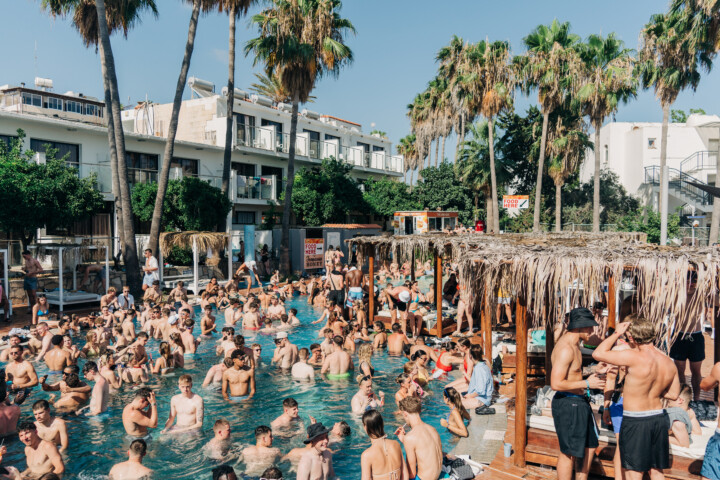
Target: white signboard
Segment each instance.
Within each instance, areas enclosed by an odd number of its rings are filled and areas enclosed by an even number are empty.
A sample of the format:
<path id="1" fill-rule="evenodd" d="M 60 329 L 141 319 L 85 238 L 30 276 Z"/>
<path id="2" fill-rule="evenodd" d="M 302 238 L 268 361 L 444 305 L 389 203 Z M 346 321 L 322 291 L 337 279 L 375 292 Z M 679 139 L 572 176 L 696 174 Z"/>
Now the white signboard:
<path id="1" fill-rule="evenodd" d="M 528 208 L 529 200 L 529 195 L 503 195 L 503 208 L 514 209 L 524 209 Z"/>

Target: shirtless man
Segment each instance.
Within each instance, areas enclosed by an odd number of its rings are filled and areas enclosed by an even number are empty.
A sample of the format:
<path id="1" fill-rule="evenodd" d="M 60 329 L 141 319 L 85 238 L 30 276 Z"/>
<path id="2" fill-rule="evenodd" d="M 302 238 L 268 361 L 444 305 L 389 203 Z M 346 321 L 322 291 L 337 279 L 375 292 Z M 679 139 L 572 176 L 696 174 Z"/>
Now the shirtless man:
<path id="1" fill-rule="evenodd" d="M 36 276 L 44 271 L 39 261 L 33 257 L 29 250 L 25 250 L 21 253 L 24 260 L 23 274 L 24 272 L 23 289 L 27 292 L 28 300 L 29 314 L 32 314 L 32 309 L 37 301 L 36 293 L 38 280 Z"/>
<path id="2" fill-rule="evenodd" d="M 160 289 L 159 280 L 154 280 L 150 287 L 148 289 L 144 283 L 142 288 L 146 288 L 145 292 L 143 296 L 143 300 L 147 300 L 153 303 L 158 304 L 162 298 L 162 292 Z"/>
<path id="3" fill-rule="evenodd" d="M 171 402 L 171 411 L 162 433 L 182 433 L 202 428 L 204 416 L 204 401 L 200 396 L 192 392 L 192 377 L 186 374 L 181 376 L 178 381 L 178 386 L 181 393 L 172 397 Z M 177 421 L 175 425 L 173 424 L 177 417 Z"/>
<path id="4" fill-rule="evenodd" d="M 255 393 L 255 373 L 254 369 L 248 365 L 248 355 L 242 350 L 238 349 L 232 352 L 230 357 L 233 362 L 233 366 L 224 371 L 222 378 L 222 392 L 223 398 L 227 401 L 239 401 L 251 399 Z"/>
<path id="5" fill-rule="evenodd" d="M 195 339 L 193 335 L 194 321 L 188 317 L 183 324 L 185 330 L 181 332 L 181 336 L 184 348 L 185 348 L 185 354 L 192 354 L 196 353 L 197 347 L 200 343 L 200 339 Z"/>
<path id="6" fill-rule="evenodd" d="M 402 326 L 398 323 L 393 323 L 391 328 L 393 333 L 387 337 L 387 350 L 389 354 L 402 354 L 405 345 L 409 345 L 411 343 L 404 332 L 402 330 Z"/>
<path id="7" fill-rule="evenodd" d="M 254 432 L 256 440 L 256 445 L 245 448 L 242 452 L 242 456 L 246 466 L 245 474 L 250 475 L 259 474 L 267 467 L 275 463 L 281 457 L 280 449 L 276 447 L 272 447 L 273 439 L 272 430 L 268 427 L 263 425 L 255 428 Z"/>
<path id="8" fill-rule="evenodd" d="M 64 472 L 65 468 L 62 458 L 55 444 L 46 440 L 41 439 L 37 432 L 37 428 L 33 422 L 25 421 L 18 425 L 18 433 L 20 441 L 25 445 L 25 450 L 26 460 L 28 468 L 22 474 L 23 478 L 38 478 L 47 473 L 54 473 L 60 475 Z"/>
<path id="9" fill-rule="evenodd" d="M 331 354 L 333 351 L 333 342 L 334 334 L 331 328 L 324 328 L 322 331 L 324 338 L 320 345 L 321 353 L 324 358 Z"/>
<path id="10" fill-rule="evenodd" d="M 202 385 L 203 387 L 207 387 L 211 385 L 221 384 L 223 375 L 225 371 L 233 366 L 234 362 L 229 356 L 225 357 L 221 363 L 211 366 L 208 371 Z"/>
<path id="11" fill-rule="evenodd" d="M 123 425 L 127 434 L 131 437 L 136 438 L 145 438 L 149 437 L 148 428 L 157 428 L 158 420 L 158 412 L 156 400 L 154 392 L 148 388 L 140 388 L 136 392 L 132 401 L 123 409 L 122 418 Z"/>
<path id="12" fill-rule="evenodd" d="M 582 357 L 579 347 L 580 342 L 588 339 L 597 325 L 591 312 L 586 308 L 575 308 L 570 312 L 567 330 L 558 340 L 552 353 L 552 361 L 551 388 L 557 392 L 552 401 L 552 413 L 560 447 L 557 469 L 559 480 L 571 480 L 574 464 L 577 468 L 576 479 L 581 480 L 586 479 L 595 449 L 598 445 L 597 429 L 589 402 L 590 389 L 604 389 L 605 380 L 592 373 L 585 381 L 582 376 Z"/>
<path id="13" fill-rule="evenodd" d="M 249 311 L 243 314 L 242 327 L 245 330 L 259 330 L 258 311 L 258 307 L 257 303 L 249 303 Z"/>
<path id="14" fill-rule="evenodd" d="M 675 366 L 671 359 L 654 346 L 657 336 L 656 330 L 649 320 L 633 315 L 626 317 L 629 321 L 618 325 L 615 332 L 603 341 L 594 351 L 593 359 L 627 369 L 623 390 L 623 417 L 619 439 L 619 444 L 622 467 L 628 480 L 641 480 L 645 472 L 649 472 L 650 478 L 655 480 L 664 478 L 663 470 L 670 467 L 669 427 L 670 423 L 667 412 L 663 407 L 663 399 L 676 400 L 680 392 L 680 384 Z M 611 350 L 622 335 L 625 335 L 629 349 L 619 350 Z"/>
<path id="15" fill-rule="evenodd" d="M 277 334 L 275 340 L 276 346 L 271 363 L 279 365 L 282 369 L 289 369 L 297 362 L 298 356 L 298 347 L 295 345 L 290 343 L 289 341 L 287 332 L 282 331 Z"/>
<path id="16" fill-rule="evenodd" d="M 87 385 L 83 384 L 80 380 L 77 373 L 72 372 L 63 375 L 64 380 L 59 382 L 62 386 L 57 389 L 61 391 L 61 397 L 55 401 L 55 394 L 51 395 L 49 402 L 58 410 L 77 412 L 79 408 L 85 404 L 90 397 L 92 389 Z M 45 389 L 44 383 L 43 388 Z"/>
<path id="17" fill-rule="evenodd" d="M 402 332 L 406 332 L 407 313 L 409 304 L 411 301 L 411 290 L 403 285 L 394 287 L 390 286 L 383 291 L 390 302 L 391 320 L 394 325 L 398 319 L 398 310 L 399 312 L 399 321 Z"/>
<path id="18" fill-rule="evenodd" d="M 283 413 L 272 422 L 271 425 L 272 428 L 276 429 L 280 427 L 286 427 L 300 419 L 299 414 L 299 407 L 297 402 L 294 398 L 290 398 L 290 397 L 283 400 Z"/>
<path id="19" fill-rule="evenodd" d="M 441 440 L 436 430 L 422 421 L 421 416 L 421 400 L 415 397 L 407 397 L 399 402 L 399 410 L 405 422 L 411 429 L 410 433 L 406 433 L 404 426 L 397 428 L 395 434 L 403 444 L 406 454 L 409 479 L 438 479 L 441 473 L 443 459 Z"/>
<path id="20" fill-rule="evenodd" d="M 5 375 L 0 369 L 0 438 L 15 433 L 21 412 L 20 406 L 16 404 L 7 404 L 8 396 L 6 390 Z"/>
<path id="21" fill-rule="evenodd" d="M 146 291 L 153 285 L 156 280 L 159 285 L 159 265 L 157 260 L 152 254 L 152 250 L 148 249 L 144 250 L 145 264 L 142 269 L 144 273 L 143 280 L 142 289 Z"/>
<path id="22" fill-rule="evenodd" d="M 8 339 L 9 347 L 5 349 L 0 352 L 0 362 L 10 362 L 10 354 L 12 347 L 16 346 L 21 344 L 22 340 L 18 335 L 13 335 Z M 29 350 L 24 349 L 22 353 L 22 358 L 26 358 L 32 355 Z"/>
<path id="23" fill-rule="evenodd" d="M 204 314 L 201 320 L 201 335 L 207 337 L 212 336 L 212 333 L 217 333 L 216 331 L 215 318 L 212 314 L 212 305 L 207 305 L 204 310 Z"/>
<path id="24" fill-rule="evenodd" d="M 101 297 L 100 304 L 101 308 L 107 306 L 110 312 L 110 313 L 114 313 L 118 307 L 117 300 L 116 291 L 115 287 L 110 286 L 107 290 L 107 293 Z"/>
<path id="25" fill-rule="evenodd" d="M 109 473 L 109 480 L 142 480 L 151 478 L 153 471 L 141 464 L 147 450 L 146 442 L 142 439 L 136 439 L 130 445 L 128 452 L 128 461 L 119 463 L 113 466 Z"/>
<path id="26" fill-rule="evenodd" d="M 270 305 L 267 310 L 267 316 L 274 320 L 279 320 L 283 314 L 287 314 L 285 308 L 279 301 L 277 297 L 273 296 L 270 300 Z"/>
<path id="27" fill-rule="evenodd" d="M 267 311 L 269 306 L 270 306 L 270 302 L 273 297 L 272 295 L 268 294 L 266 290 L 263 289 L 258 295 L 257 298 L 260 304 L 261 310 L 265 312 Z"/>
<path id="28" fill-rule="evenodd" d="M 123 334 L 128 341 L 129 342 L 133 342 L 136 338 L 136 334 L 134 321 L 136 317 L 136 312 L 132 309 L 126 311 L 126 315 L 121 325 Z"/>
<path id="29" fill-rule="evenodd" d="M 41 361 L 48 350 L 49 350 L 51 343 L 52 334 L 49 333 L 49 328 L 47 322 L 38 322 L 36 329 L 38 338 L 41 342 L 41 346 L 35 361 Z"/>
<path id="30" fill-rule="evenodd" d="M 225 313 L 225 325 L 228 326 L 233 327 L 238 321 L 242 321 L 243 317 L 243 313 L 239 299 L 230 299 L 230 307 Z"/>
<path id="31" fill-rule="evenodd" d="M 309 352 L 307 348 L 301 348 L 298 352 L 298 361 L 292 366 L 291 373 L 292 378 L 296 380 L 306 380 L 313 381 L 315 377 L 315 372 L 313 367 L 307 363 Z"/>
<path id="32" fill-rule="evenodd" d="M 93 416 L 106 412 L 109 399 L 109 385 L 103 376 L 98 373 L 98 368 L 95 362 L 89 361 L 84 364 L 82 372 L 89 381 L 94 381 L 95 385 L 93 386 L 89 408 L 87 415 L 89 416 Z"/>
<path id="33" fill-rule="evenodd" d="M 307 429 L 307 439 L 303 442 L 312 446 L 309 450 L 302 455 L 298 467 L 296 480 L 330 480 L 335 478 L 335 475 L 332 463 L 332 453 L 328 448 L 329 441 L 328 437 L 330 430 L 323 426 L 323 424 L 318 422 L 310 425 Z"/>
<path id="34" fill-rule="evenodd" d="M 349 308 L 353 306 L 356 301 L 360 301 L 362 304 L 363 296 L 364 276 L 361 270 L 357 269 L 356 267 L 352 267 L 345 276 L 345 280 L 348 288 L 347 298 L 347 302 L 345 306 Z M 361 328 L 368 326 L 362 323 L 361 323 Z"/>
<path id="35" fill-rule="evenodd" d="M 213 459 L 220 460 L 226 456 L 231 446 L 231 440 L 230 436 L 231 430 L 230 423 L 224 419 L 217 419 L 213 427 L 214 437 L 203 447 L 208 457 Z"/>
<path id="36" fill-rule="evenodd" d="M 325 283 L 325 288 L 329 287 L 330 290 L 326 300 L 335 302 L 343 310 L 345 306 L 345 275 L 342 271 L 340 265 L 336 264 L 330 272 L 328 272 Z"/>
<path id="37" fill-rule="evenodd" d="M 58 372 L 62 371 L 64 367 L 73 364 L 72 354 L 70 352 L 63 349 L 63 337 L 60 335 L 53 335 L 51 339 L 52 348 L 45 355 L 44 359 L 48 367 L 51 371 Z"/>
<path id="38" fill-rule="evenodd" d="M 50 404 L 45 400 L 39 400 L 34 403 L 32 408 L 35 419 L 35 424 L 38 435 L 42 440 L 45 440 L 54 444 L 60 446 L 59 452 L 67 451 L 68 443 L 68 436 L 66 424 L 64 420 L 57 417 L 52 416 L 50 410 Z"/>
<path id="39" fill-rule="evenodd" d="M 23 359 L 23 347 L 20 345 L 16 345 L 9 348 L 10 363 L 6 365 L 6 371 L 7 379 L 12 382 L 12 389 L 17 390 L 35 387 L 39 382 L 36 372 L 32 364 L 27 360 Z"/>
<path id="40" fill-rule="evenodd" d="M 245 295 L 246 297 L 249 293 L 252 285 L 252 277 L 253 275 L 258 285 L 261 284 L 257 271 L 256 262 L 253 260 L 247 261 L 240 265 L 236 271 L 235 275 L 238 277 L 238 282 L 241 278 L 245 280 L 247 284 L 247 289 Z"/>
<path id="41" fill-rule="evenodd" d="M 358 392 L 352 397 L 351 404 L 352 412 L 356 415 L 361 415 L 367 411 L 373 409 L 377 409 L 384 406 L 384 392 L 379 391 L 377 397 L 372 390 L 372 378 L 369 376 L 365 376 L 360 379 Z"/>
<path id="42" fill-rule="evenodd" d="M 176 287 L 170 291 L 169 296 L 168 294 L 169 301 L 172 301 L 174 306 L 175 310 L 179 310 L 182 305 L 184 295 L 187 296 L 187 290 L 184 286 L 184 281 L 178 281 Z"/>
<path id="43" fill-rule="evenodd" d="M 674 362 L 680 379 L 684 384 L 687 363 L 689 362 L 691 377 L 691 384 L 693 393 L 694 401 L 700 400 L 700 393 L 701 389 L 700 384 L 702 377 L 701 369 L 703 361 L 705 358 L 705 343 L 703 331 L 703 325 L 704 315 L 698 315 L 686 328 L 686 332 L 679 332 L 675 341 L 670 348 L 669 355 Z M 697 285 L 697 273 L 691 272 L 687 284 L 687 294 L 688 302 L 695 293 Z"/>
<path id="44" fill-rule="evenodd" d="M 333 352 L 325 358 L 321 370 L 321 374 L 327 374 L 328 379 L 340 379 L 349 378 L 351 373 L 350 372 L 354 367 L 351 356 L 342 348 L 343 342 L 343 338 L 339 336 L 335 336 L 333 339 Z"/>
<path id="45" fill-rule="evenodd" d="M 321 367 L 323 362 L 323 354 L 322 349 L 320 345 L 316 343 L 310 345 L 310 354 L 309 358 L 307 362 L 310 365 L 314 367 Z"/>

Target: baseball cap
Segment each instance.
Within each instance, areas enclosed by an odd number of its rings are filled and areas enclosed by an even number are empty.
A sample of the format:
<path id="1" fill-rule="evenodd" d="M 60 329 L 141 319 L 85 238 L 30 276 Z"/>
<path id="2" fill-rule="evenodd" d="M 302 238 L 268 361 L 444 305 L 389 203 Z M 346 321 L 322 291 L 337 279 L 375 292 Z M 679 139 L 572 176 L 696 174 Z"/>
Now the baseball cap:
<path id="1" fill-rule="evenodd" d="M 288 338 L 288 333 L 283 331 L 277 333 L 275 338 L 276 340 L 281 339 Z"/>
<path id="2" fill-rule="evenodd" d="M 407 291 L 401 291 L 399 295 L 399 300 L 402 302 L 406 303 L 410 301 L 411 300 L 411 296 L 409 292 Z"/>

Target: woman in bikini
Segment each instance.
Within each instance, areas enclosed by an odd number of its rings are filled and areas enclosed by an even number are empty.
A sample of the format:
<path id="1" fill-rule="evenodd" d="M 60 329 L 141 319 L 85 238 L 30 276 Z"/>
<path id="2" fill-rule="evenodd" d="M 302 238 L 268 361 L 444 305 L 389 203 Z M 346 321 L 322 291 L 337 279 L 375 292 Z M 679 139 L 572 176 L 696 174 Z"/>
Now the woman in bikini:
<path id="1" fill-rule="evenodd" d="M 419 290 L 419 283 L 416 281 L 410 285 L 411 300 L 408 309 L 408 320 L 411 320 L 411 314 L 414 321 L 412 325 L 413 331 L 413 335 L 416 339 L 420 334 L 422 328 L 423 316 L 419 313 L 420 307 L 419 303 L 426 301 L 425 297 Z"/>
<path id="2" fill-rule="evenodd" d="M 451 410 L 446 417 L 441 419 L 440 423 L 452 433 L 460 437 L 468 437 L 469 433 L 465 421 L 469 422 L 471 417 L 462 403 L 462 396 L 453 387 L 443 389 L 443 400 L 445 404 L 449 406 Z"/>
<path id="3" fill-rule="evenodd" d="M 452 387 L 456 389 L 458 392 L 463 393 L 467 391 L 469 387 L 469 382 L 473 371 L 474 361 L 470 355 L 471 341 L 467 338 L 463 338 L 458 341 L 458 349 L 463 357 L 463 367 L 464 371 L 462 377 L 446 385 L 446 388 Z"/>
<path id="4" fill-rule="evenodd" d="M 459 353 L 457 344 L 454 342 L 445 343 L 444 349 L 438 356 L 435 364 L 435 368 L 432 372 L 432 377 L 435 379 L 452 371 L 454 365 L 459 365 L 463 363 L 463 356 Z"/>
<path id="5" fill-rule="evenodd" d="M 372 378 L 374 375 L 375 370 L 372 364 L 373 346 L 368 343 L 360 345 L 357 351 L 358 355 L 358 364 L 360 371 L 359 376 L 368 376 Z"/>
<path id="6" fill-rule="evenodd" d="M 163 375 L 169 373 L 173 371 L 175 366 L 175 359 L 172 353 L 169 343 L 162 341 L 159 346 L 159 351 L 160 355 L 152 369 L 152 374 L 159 374 Z"/>
<path id="7" fill-rule="evenodd" d="M 413 381 L 413 377 L 409 374 L 403 372 L 396 377 L 396 381 L 400 386 L 398 392 L 396 392 L 395 397 L 396 404 L 399 405 L 399 402 L 405 398 L 410 396 L 419 397 L 417 390 L 417 384 Z"/>
<path id="8" fill-rule="evenodd" d="M 428 359 L 427 353 L 423 350 L 417 350 L 411 357 L 411 362 L 412 360 L 417 368 L 417 373 L 416 380 L 421 386 L 425 386 L 431 378 L 426 366 Z"/>
<path id="9" fill-rule="evenodd" d="M 181 334 L 177 332 L 172 332 L 169 337 L 171 344 L 171 352 L 173 359 L 173 368 L 184 368 L 184 356 L 185 350 L 181 335 Z"/>
<path id="10" fill-rule="evenodd" d="M 95 331 L 89 331 L 86 335 L 86 344 L 82 348 L 80 352 L 80 356 L 84 358 L 91 358 L 96 357 L 104 353 L 104 349 L 101 345 L 97 343 L 97 336 Z"/>
<path id="11" fill-rule="evenodd" d="M 36 304 L 32 308 L 32 324 L 36 325 L 40 322 L 47 322 L 49 319 L 49 305 L 47 299 L 45 295 L 40 294 L 37 298 Z"/>
<path id="12" fill-rule="evenodd" d="M 397 441 L 388 439 L 384 431 L 384 423 L 381 414 L 376 410 L 369 410 L 363 414 L 362 419 L 364 428 L 371 441 L 371 446 L 362 453 L 361 458 L 362 479 L 381 480 L 403 480 L 404 476 L 403 471 L 404 463 L 402 450 L 400 445 Z"/>
<path id="13" fill-rule="evenodd" d="M 216 277 L 212 277 L 209 284 L 207 286 L 205 291 L 208 293 L 207 301 L 209 303 L 217 305 L 217 296 L 219 289 L 219 285 Z"/>

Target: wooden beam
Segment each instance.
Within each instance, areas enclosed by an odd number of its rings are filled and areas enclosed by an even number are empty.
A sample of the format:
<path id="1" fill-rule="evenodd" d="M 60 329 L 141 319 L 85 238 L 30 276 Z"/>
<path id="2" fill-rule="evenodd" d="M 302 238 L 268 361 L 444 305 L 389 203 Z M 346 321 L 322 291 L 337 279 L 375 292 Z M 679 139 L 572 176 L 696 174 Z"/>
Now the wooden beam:
<path id="1" fill-rule="evenodd" d="M 369 275 L 370 279 L 369 284 L 369 313 L 368 318 L 370 319 L 369 323 L 374 324 L 375 306 L 375 294 L 374 289 L 375 285 L 374 274 L 374 255 L 371 254 L 368 259 Z"/>
<path id="2" fill-rule="evenodd" d="M 483 349 L 486 360 L 490 360 L 490 367 L 492 364 L 492 311 L 493 303 L 490 299 L 494 297 L 486 295 L 484 291 L 483 293 L 485 307 L 481 315 L 481 330 L 483 337 Z"/>
<path id="3" fill-rule="evenodd" d="M 415 264 L 415 251 L 413 250 L 412 252 L 410 261 L 411 265 L 410 272 L 411 280 L 413 283 L 416 279 Z"/>
<path id="4" fill-rule="evenodd" d="M 435 295 L 437 316 L 436 331 L 436 337 L 441 339 L 443 327 L 442 310 L 442 256 L 435 253 Z"/>
<path id="5" fill-rule="evenodd" d="M 552 369 L 552 352 L 554 348 L 554 327 L 555 325 L 554 318 L 550 318 L 551 310 L 554 314 L 557 310 L 557 308 L 551 309 L 547 299 L 553 297 L 546 297 L 543 313 L 545 317 L 541 320 L 545 322 L 546 334 L 545 365 L 545 385 L 550 385 L 550 380 Z"/>
<path id="6" fill-rule="evenodd" d="M 612 328 L 613 330 L 616 328 L 617 306 L 617 292 L 616 283 L 614 277 L 610 274 L 608 281 L 608 321 L 608 328 Z"/>
<path id="7" fill-rule="evenodd" d="M 528 363 L 527 344 L 527 337 L 528 333 L 527 324 L 527 314 L 526 299 L 518 295 L 516 309 L 516 350 L 517 364 L 515 381 L 516 385 L 515 416 L 515 423 L 514 462 L 516 466 L 525 468 L 526 464 L 525 453 L 527 443 L 527 427 L 526 423 L 527 401 L 527 367 Z"/>

